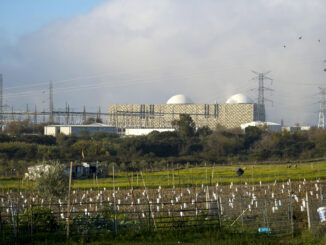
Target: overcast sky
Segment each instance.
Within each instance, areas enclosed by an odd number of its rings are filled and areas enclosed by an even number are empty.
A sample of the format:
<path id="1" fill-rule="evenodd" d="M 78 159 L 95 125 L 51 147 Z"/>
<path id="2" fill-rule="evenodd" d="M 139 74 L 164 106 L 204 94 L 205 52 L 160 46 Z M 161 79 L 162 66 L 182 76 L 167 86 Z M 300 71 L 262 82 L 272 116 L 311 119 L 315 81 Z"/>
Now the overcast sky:
<path id="1" fill-rule="evenodd" d="M 54 85 L 54 102 L 56 108 L 63 108 L 67 101 L 74 110 L 82 110 L 83 104 L 90 110 L 95 111 L 97 106 L 102 105 L 102 111 L 106 110 L 108 104 L 137 103 L 149 103 L 156 104 L 165 103 L 173 94 L 182 93 L 189 97 L 196 103 L 224 103 L 229 96 L 238 93 L 245 93 L 256 101 L 258 81 L 252 79 L 255 75 L 251 71 L 263 72 L 271 71 L 268 75 L 274 82 L 266 81 L 266 87 L 272 88 L 275 92 L 266 92 L 265 96 L 275 102 L 267 104 L 267 120 L 278 122 L 283 119 L 286 124 L 317 124 L 319 107 L 318 86 L 326 86 L 326 61 L 326 0 L 320 0 L 183 0 L 132 0 L 88 1 L 84 0 L 58 1 L 53 2 L 36 0 L 24 1 L 0 1 L 0 71 L 4 78 L 4 102 L 18 109 L 24 109 L 27 103 L 33 108 L 35 103 L 40 110 L 48 108 L 48 84 L 51 79 Z"/>

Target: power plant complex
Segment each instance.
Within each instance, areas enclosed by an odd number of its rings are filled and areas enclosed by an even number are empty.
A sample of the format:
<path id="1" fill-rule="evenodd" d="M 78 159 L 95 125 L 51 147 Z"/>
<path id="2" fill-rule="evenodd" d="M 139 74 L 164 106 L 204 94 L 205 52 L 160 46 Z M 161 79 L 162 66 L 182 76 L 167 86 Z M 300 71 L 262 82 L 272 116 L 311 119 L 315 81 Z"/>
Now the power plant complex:
<path id="1" fill-rule="evenodd" d="M 258 80 L 258 95 L 256 101 L 241 93 L 233 95 L 224 102 L 218 103 L 196 104 L 188 97 L 182 94 L 175 95 L 168 99 L 165 104 L 109 104 L 106 112 L 101 112 L 100 106 L 97 112 L 86 112 L 86 106 L 83 107 L 83 111 L 71 111 L 68 103 L 66 103 L 66 111 L 55 109 L 53 99 L 53 89 L 52 82 L 50 81 L 48 97 L 49 99 L 49 111 L 37 111 L 36 104 L 33 112 L 29 110 L 28 103 L 26 106 L 26 111 L 16 111 L 12 108 L 8 110 L 9 105 L 3 105 L 3 80 L 0 73 L 0 124 L 3 129 L 9 123 L 16 120 L 25 120 L 32 121 L 35 125 L 39 122 L 49 122 L 53 124 L 45 128 L 45 134 L 51 135 L 66 134 L 74 134 L 78 135 L 80 131 L 88 131 L 91 133 L 96 131 L 115 132 L 121 135 L 143 135 L 156 130 L 161 132 L 174 130 L 172 126 L 173 121 L 180 118 L 181 113 L 191 116 L 197 128 L 206 126 L 213 130 L 218 126 L 229 128 L 243 128 L 247 126 L 264 125 L 279 130 L 284 124 L 271 123 L 266 121 L 265 101 L 271 101 L 264 96 L 264 91 L 274 91 L 264 85 L 265 80 L 273 80 L 266 75 L 270 72 L 260 73 L 252 71 L 256 75 L 252 80 Z M 323 128 L 325 127 L 326 89 L 320 88 L 320 106 L 318 127 Z M 88 119 L 94 119 L 95 124 L 88 125 Z M 291 127 L 285 130 L 292 131 Z"/>
<path id="2" fill-rule="evenodd" d="M 187 114 L 191 116 L 197 127 L 207 126 L 212 129 L 214 129 L 219 125 L 228 128 L 240 127 L 241 124 L 248 123 L 254 121 L 265 121 L 265 105 L 255 103 L 249 97 L 243 94 L 236 94 L 232 96 L 223 104 L 194 104 L 191 99 L 182 94 L 178 94 L 171 97 L 166 104 L 135 104 L 113 105 L 109 105 L 108 112 L 109 116 L 108 121 L 109 126 L 120 128 L 159 128 L 157 129 L 172 128 L 172 120 L 179 119 L 180 114 Z"/>

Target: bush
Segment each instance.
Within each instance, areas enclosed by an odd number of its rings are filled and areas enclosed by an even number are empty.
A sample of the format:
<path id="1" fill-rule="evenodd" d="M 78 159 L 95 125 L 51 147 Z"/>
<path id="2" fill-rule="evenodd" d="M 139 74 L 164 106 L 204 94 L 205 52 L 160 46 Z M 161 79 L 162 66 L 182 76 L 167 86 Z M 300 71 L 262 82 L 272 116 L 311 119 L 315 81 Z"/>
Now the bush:
<path id="1" fill-rule="evenodd" d="M 35 180 L 35 185 L 36 189 L 41 195 L 52 198 L 59 198 L 65 196 L 68 190 L 68 178 L 65 172 L 65 166 L 61 164 L 55 164 L 48 169 L 48 172 L 43 173 L 42 175 Z"/>
<path id="2" fill-rule="evenodd" d="M 33 231 L 41 232 L 52 232 L 57 230 L 58 226 L 57 220 L 56 219 L 50 208 L 42 207 L 31 207 L 24 210 L 24 214 L 20 216 L 19 217 L 19 221 L 20 225 L 24 227 L 25 226 L 33 227 Z"/>
<path id="3" fill-rule="evenodd" d="M 77 233 L 81 233 L 84 235 L 88 234 L 90 231 L 95 230 L 113 230 L 114 225 L 113 221 L 106 219 L 103 215 L 99 214 L 97 214 L 94 216 L 83 214 L 79 214 L 73 218 L 72 226 Z"/>

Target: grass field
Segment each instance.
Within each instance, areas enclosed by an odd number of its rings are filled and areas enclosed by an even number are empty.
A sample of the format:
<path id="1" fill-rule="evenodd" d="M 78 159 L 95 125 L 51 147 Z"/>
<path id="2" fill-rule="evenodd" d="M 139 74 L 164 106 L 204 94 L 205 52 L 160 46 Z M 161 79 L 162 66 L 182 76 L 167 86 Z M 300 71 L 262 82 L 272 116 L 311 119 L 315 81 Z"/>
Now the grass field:
<path id="1" fill-rule="evenodd" d="M 289 179 L 293 180 L 307 180 L 326 179 L 326 161 L 320 162 L 298 163 L 296 168 L 294 163 L 291 168 L 287 168 L 287 164 L 249 165 L 230 165 L 224 166 L 218 165 L 210 167 L 199 167 L 178 169 L 155 172 L 139 172 L 131 173 L 121 172 L 115 174 L 115 183 L 116 187 L 127 188 L 131 186 L 135 188 L 142 188 L 144 183 L 149 187 L 155 187 L 159 186 L 164 187 L 173 186 L 193 186 L 205 184 L 213 184 L 218 183 L 222 185 L 230 184 L 232 182 L 235 184 L 242 182 L 246 182 L 252 184 L 261 182 L 266 183 L 277 181 L 281 182 Z M 107 178 L 89 179 L 79 179 L 73 180 L 73 189 L 80 189 L 104 187 L 110 188 L 114 185 L 112 176 Z M 15 178 L 0 178 L 0 189 L 28 189 L 32 187 L 32 183 L 28 181 Z M 238 166 L 246 170 L 241 179 L 235 175 L 235 171 Z"/>

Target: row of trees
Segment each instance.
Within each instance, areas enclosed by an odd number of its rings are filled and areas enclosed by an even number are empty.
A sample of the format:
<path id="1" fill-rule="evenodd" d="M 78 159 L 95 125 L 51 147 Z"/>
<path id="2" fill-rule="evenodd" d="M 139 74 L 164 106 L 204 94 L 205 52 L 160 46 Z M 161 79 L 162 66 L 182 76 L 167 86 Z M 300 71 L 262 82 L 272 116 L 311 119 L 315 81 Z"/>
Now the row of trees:
<path id="1" fill-rule="evenodd" d="M 45 161 L 56 160 L 61 162 L 76 161 L 99 161 L 105 164 L 113 163 L 124 170 L 135 170 L 143 168 L 165 168 L 167 163 L 175 162 L 181 164 L 187 163 L 192 164 L 204 162 L 225 163 L 232 161 L 256 161 L 318 158 L 326 156 L 326 130 L 313 128 L 309 131 L 302 132 L 298 131 L 292 133 L 288 132 L 270 132 L 264 128 L 249 127 L 244 131 L 237 129 L 228 129 L 221 127 L 212 130 L 207 127 L 196 128 L 195 124 L 189 115 L 181 115 L 180 119 L 173 122 L 176 132 L 153 132 L 146 136 L 142 136 L 121 138 L 117 135 L 98 132 L 91 136 L 84 132 L 80 137 L 60 135 L 55 138 L 50 136 L 14 134 L 5 133 L 0 135 L 0 168 L 7 173 L 16 172 L 23 167 Z"/>

